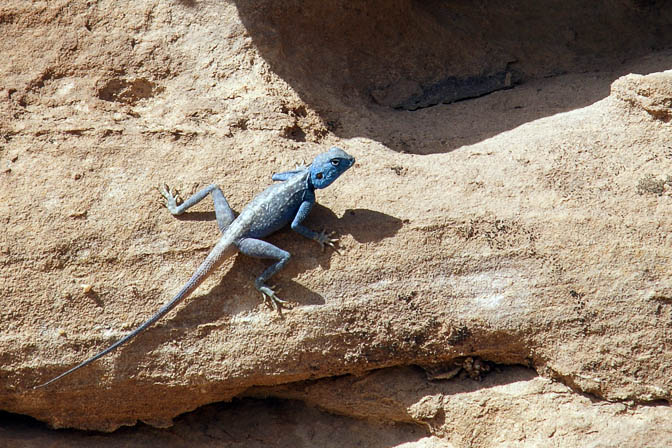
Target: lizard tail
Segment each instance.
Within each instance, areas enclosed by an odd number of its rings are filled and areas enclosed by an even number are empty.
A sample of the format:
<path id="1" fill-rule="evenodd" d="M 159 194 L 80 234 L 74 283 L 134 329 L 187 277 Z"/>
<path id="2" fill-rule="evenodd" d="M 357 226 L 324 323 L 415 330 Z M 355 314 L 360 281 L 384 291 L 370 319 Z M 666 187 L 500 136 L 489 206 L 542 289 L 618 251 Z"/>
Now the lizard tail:
<path id="1" fill-rule="evenodd" d="M 225 259 L 235 253 L 235 248 L 230 240 L 223 237 L 211 251 L 208 256 L 182 288 L 172 299 L 164 305 L 151 317 L 130 333 L 107 348 L 54 378 L 33 388 L 36 389 L 44 387 L 84 367 L 118 348 L 129 341 L 158 320 L 171 310 L 182 300 L 189 296 L 205 279 L 211 272 L 222 264 Z"/>

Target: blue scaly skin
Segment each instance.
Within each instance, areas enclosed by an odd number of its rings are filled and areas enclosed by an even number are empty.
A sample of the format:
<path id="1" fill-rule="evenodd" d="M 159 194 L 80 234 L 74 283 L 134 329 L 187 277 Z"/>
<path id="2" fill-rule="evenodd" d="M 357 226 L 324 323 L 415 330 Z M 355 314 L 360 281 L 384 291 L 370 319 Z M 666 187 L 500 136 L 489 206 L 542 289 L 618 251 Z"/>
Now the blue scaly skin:
<path id="1" fill-rule="evenodd" d="M 165 186 L 160 191 L 165 200 L 165 205 L 173 215 L 179 215 L 203 199 L 210 193 L 213 198 L 217 222 L 223 236 L 178 293 L 155 314 L 126 336 L 104 350 L 67 371 L 35 388 L 47 386 L 104 356 L 130 340 L 154 323 L 192 293 L 224 260 L 238 251 L 252 257 L 276 260 L 271 266 L 264 270 L 254 283 L 256 288 L 277 311 L 284 303 L 266 283 L 270 278 L 286 265 L 290 258 L 289 253 L 261 239 L 289 224 L 294 231 L 319 243 L 323 251 L 326 244 L 333 248 L 336 241 L 329 233 L 312 231 L 302 224 L 315 203 L 315 189 L 326 188 L 355 163 L 355 159 L 340 148 L 332 147 L 329 151 L 318 155 L 309 167 L 272 175 L 273 180 L 282 182 L 269 187 L 253 199 L 236 218 L 220 188 L 213 184 L 199 191 L 179 206 L 179 195 Z"/>

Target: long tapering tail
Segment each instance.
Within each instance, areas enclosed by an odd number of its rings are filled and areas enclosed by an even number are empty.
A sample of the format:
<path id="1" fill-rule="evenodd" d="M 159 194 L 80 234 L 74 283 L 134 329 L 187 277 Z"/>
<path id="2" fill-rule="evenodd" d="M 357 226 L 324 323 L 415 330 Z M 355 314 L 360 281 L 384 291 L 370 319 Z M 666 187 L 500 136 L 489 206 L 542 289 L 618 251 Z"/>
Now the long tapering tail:
<path id="1" fill-rule="evenodd" d="M 212 271 L 221 265 L 223 261 L 235 252 L 235 248 L 231 241 L 226 241 L 228 238 L 223 237 L 211 251 L 208 256 L 178 293 L 156 313 L 130 333 L 107 348 L 54 378 L 33 388 L 36 389 L 44 387 L 84 367 L 118 348 L 132 339 L 150 326 L 175 307 L 181 301 L 189 296 L 209 275 Z"/>

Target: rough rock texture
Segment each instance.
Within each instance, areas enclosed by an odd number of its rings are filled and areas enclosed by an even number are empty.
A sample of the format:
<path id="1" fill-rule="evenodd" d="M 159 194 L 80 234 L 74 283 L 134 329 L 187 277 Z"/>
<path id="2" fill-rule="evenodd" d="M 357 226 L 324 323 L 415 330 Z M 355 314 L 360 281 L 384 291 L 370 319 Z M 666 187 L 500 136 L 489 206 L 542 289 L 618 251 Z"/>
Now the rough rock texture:
<path id="1" fill-rule="evenodd" d="M 589 434 L 594 446 L 635 445 L 636 436 L 663 447 L 671 438 L 658 423 L 670 417 L 667 403 L 672 397 L 672 282 L 670 278 L 672 217 L 671 72 L 656 73 L 672 66 L 671 10 L 662 2 L 633 1 L 508 3 L 340 1 L 331 2 L 209 1 L 64 1 L 8 2 L 0 6 L 0 114 L 0 410 L 30 415 L 53 426 L 110 431 L 139 421 L 167 427 L 179 413 L 244 394 L 300 399 L 334 413 L 398 424 L 380 445 L 533 446 L 543 436 L 559 446 L 582 446 Z M 295 255 L 276 281 L 295 306 L 281 317 L 262 306 L 251 281 L 267 264 L 238 255 L 175 311 L 123 349 L 45 390 L 31 388 L 105 347 L 155 312 L 184 282 L 218 238 L 209 202 L 177 220 L 159 206 L 154 186 L 165 181 L 187 193 L 216 181 L 237 210 L 269 183 L 273 171 L 291 168 L 332 144 L 340 144 L 359 161 L 340 181 L 321 193 L 308 225 L 333 229 L 341 236 L 343 254 L 321 253 L 315 244 L 287 231 L 269 239 Z M 443 386 L 431 385 L 396 365 L 458 373 L 457 366 L 492 383 L 475 383 L 459 374 Z M 507 89 L 477 99 L 432 107 L 489 85 L 503 73 Z M 503 379 L 486 371 L 513 364 L 528 366 L 542 376 L 514 369 Z M 296 418 L 327 422 L 336 417 L 303 407 Z M 612 425 L 630 426 L 633 435 L 614 436 Z M 352 421 L 364 435 L 372 423 Z M 158 430 L 140 427 L 147 437 L 160 437 Z"/>
<path id="2" fill-rule="evenodd" d="M 210 405 L 177 418 L 170 429 L 159 429 L 141 425 L 107 434 L 68 430 L 52 431 L 25 418 L 10 415 L 0 420 L 0 440 L 13 448 L 33 448 L 47 445 L 54 448 L 141 446 L 212 447 L 317 447 L 332 448 L 353 447 L 450 448 L 467 446 L 486 447 L 665 447 L 672 445 L 672 430 L 669 424 L 672 411 L 667 405 L 633 407 L 622 403 L 608 403 L 575 393 L 566 386 L 538 376 L 528 369 L 513 367 L 492 374 L 479 381 L 468 379 L 457 381 L 427 381 L 425 374 L 416 368 L 396 368 L 380 370 L 362 377 L 349 376 L 284 387 L 251 390 L 250 395 L 265 398 L 261 400 L 246 398 L 231 403 Z"/>

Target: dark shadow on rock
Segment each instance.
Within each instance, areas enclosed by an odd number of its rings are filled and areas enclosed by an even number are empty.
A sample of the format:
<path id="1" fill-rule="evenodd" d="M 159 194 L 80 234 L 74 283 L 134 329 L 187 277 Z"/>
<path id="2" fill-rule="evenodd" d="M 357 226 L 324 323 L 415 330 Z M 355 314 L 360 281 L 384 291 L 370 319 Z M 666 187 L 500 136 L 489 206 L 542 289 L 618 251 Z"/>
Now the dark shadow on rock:
<path id="1" fill-rule="evenodd" d="M 216 221 L 216 215 L 214 211 L 209 212 L 186 212 L 180 215 L 174 216 L 177 219 L 181 221 Z"/>
<path id="2" fill-rule="evenodd" d="M 175 418 L 173 427 L 167 428 L 155 428 L 141 422 L 131 427 L 123 427 L 111 433 L 66 429 L 55 430 L 30 417 L 0 411 L 0 445 L 18 448 L 34 448 L 43 446 L 77 448 L 88 448 L 92 446 L 101 448 L 161 446 L 192 447 L 216 446 L 222 448 L 246 447 L 253 448 L 272 447 L 301 448 L 317 447 L 328 448 L 340 448 L 344 446 L 364 446 L 372 448 L 389 448 L 412 442 L 428 435 L 426 429 L 414 424 L 377 423 L 346 416 L 333 415 L 298 401 L 271 398 L 263 400 L 248 398 L 236 399 L 229 403 L 213 403 Z"/>
<path id="3" fill-rule="evenodd" d="M 283 399 L 301 400 L 329 412 L 340 414 L 367 412 L 367 418 L 383 421 L 396 421 L 420 423 L 417 416 L 413 417 L 410 411 L 416 405 L 431 397 L 447 397 L 467 394 L 520 382 L 528 382 L 539 376 L 534 370 L 518 366 L 501 365 L 495 370 L 479 380 L 457 377 L 447 380 L 429 380 L 422 369 L 412 366 L 402 366 L 379 369 L 364 374 L 348 375 L 291 383 L 286 385 L 250 388 L 242 395 L 247 397 L 264 398 L 275 397 Z M 444 409 L 437 405 L 436 413 L 419 418 L 422 422 L 436 429 L 441 428 L 445 422 Z M 344 394 L 348 397 L 345 401 L 337 399 Z"/>
<path id="4" fill-rule="evenodd" d="M 351 234 L 355 240 L 361 243 L 376 242 L 388 238 L 393 237 L 403 225 L 403 220 L 381 212 L 365 209 L 347 209 L 341 219 L 343 228 L 347 229 L 347 233 Z"/>
<path id="5" fill-rule="evenodd" d="M 202 426 L 204 421 L 211 423 L 208 427 L 223 428 L 212 439 L 220 438 L 236 446 L 240 443 L 246 447 L 259 448 L 270 446 L 300 448 L 316 447 L 327 448 L 355 447 L 390 448 L 414 442 L 429 435 L 427 428 L 415 424 L 369 421 L 348 416 L 332 414 L 306 404 L 300 401 L 271 398 L 261 400 L 252 398 L 235 399 L 230 403 L 217 403 L 205 406 L 191 413 L 185 414 L 175 419 L 176 431 Z M 231 421 L 240 422 L 232 426 Z M 260 415 L 264 423 L 260 424 Z"/>
<path id="6" fill-rule="evenodd" d="M 323 120 L 326 128 L 343 138 L 365 137 L 376 140 L 397 151 L 421 154 L 447 152 L 464 145 L 473 144 L 530 121 L 554 114 L 586 106 L 608 95 L 610 82 L 632 69 L 622 63 L 672 45 L 672 10 L 659 3 L 647 3 L 631 0 L 594 2 L 549 0 L 532 3 L 521 0 L 510 2 L 485 1 L 478 4 L 456 0 L 337 0 L 326 2 L 319 0 L 289 0 L 281 3 L 268 0 L 234 0 L 241 19 L 259 52 L 274 72 L 284 79 Z M 649 69 L 659 70 L 667 66 L 660 64 Z M 476 100 L 454 102 L 479 96 Z"/>

